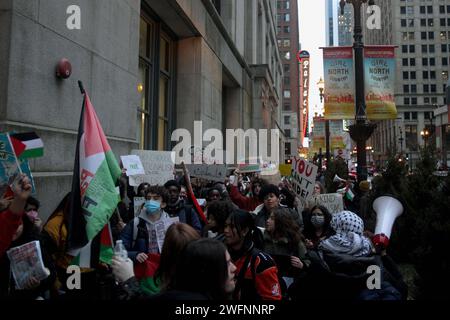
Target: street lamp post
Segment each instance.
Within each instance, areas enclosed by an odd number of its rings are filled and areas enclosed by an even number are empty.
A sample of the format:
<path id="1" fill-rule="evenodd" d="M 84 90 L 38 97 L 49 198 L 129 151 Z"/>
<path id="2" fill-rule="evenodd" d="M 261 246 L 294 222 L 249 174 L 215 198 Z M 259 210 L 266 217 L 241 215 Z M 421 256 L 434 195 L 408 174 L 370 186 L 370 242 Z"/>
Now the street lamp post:
<path id="1" fill-rule="evenodd" d="M 400 135 L 399 139 L 400 145 L 400 152 L 402 155 L 403 149 L 403 139 L 404 141 L 402 129 L 403 128 L 399 127 L 399 131 Z"/>
<path id="2" fill-rule="evenodd" d="M 330 137 L 329 120 L 325 119 L 325 136 L 326 148 L 326 152 L 327 168 L 328 168 L 330 161 Z M 321 77 L 319 81 L 317 84 L 319 89 L 320 95 L 320 100 L 321 104 L 323 102 L 324 92 L 324 82 L 322 78 Z"/>
<path id="3" fill-rule="evenodd" d="M 354 13 L 354 43 L 353 45 L 355 57 L 355 107 L 356 115 L 355 117 L 356 123 L 348 127 L 351 138 L 357 143 L 357 171 L 358 181 L 367 180 L 367 174 L 366 142 L 373 132 L 377 125 L 372 124 L 367 121 L 364 88 L 364 59 L 363 55 L 364 45 L 362 39 L 361 6 L 368 1 L 366 0 L 340 0 L 341 14 L 343 14 L 346 3 L 349 3 L 353 5 Z M 369 5 L 374 5 L 374 0 L 369 0 Z"/>
<path id="4" fill-rule="evenodd" d="M 420 132 L 420 133 L 424 141 L 424 147 L 427 148 L 427 141 L 430 133 L 428 129 L 425 129 Z"/>

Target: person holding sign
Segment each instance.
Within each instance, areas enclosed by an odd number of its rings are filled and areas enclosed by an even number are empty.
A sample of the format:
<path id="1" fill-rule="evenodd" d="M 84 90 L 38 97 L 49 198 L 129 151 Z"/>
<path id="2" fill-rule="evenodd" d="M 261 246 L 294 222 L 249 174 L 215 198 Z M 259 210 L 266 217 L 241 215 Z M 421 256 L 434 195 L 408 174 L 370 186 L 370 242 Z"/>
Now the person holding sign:
<path id="1" fill-rule="evenodd" d="M 232 180 L 231 178 L 230 181 L 231 186 L 230 193 L 230 198 L 240 209 L 248 211 L 252 211 L 256 209 L 256 207 L 262 203 L 260 199 L 259 194 L 261 189 L 266 183 L 265 181 L 259 178 L 253 178 L 251 185 L 251 189 L 252 195 L 251 197 L 247 197 L 241 194 L 238 188 L 238 180 L 234 175 Z M 235 174 L 239 174 L 236 171 Z"/>

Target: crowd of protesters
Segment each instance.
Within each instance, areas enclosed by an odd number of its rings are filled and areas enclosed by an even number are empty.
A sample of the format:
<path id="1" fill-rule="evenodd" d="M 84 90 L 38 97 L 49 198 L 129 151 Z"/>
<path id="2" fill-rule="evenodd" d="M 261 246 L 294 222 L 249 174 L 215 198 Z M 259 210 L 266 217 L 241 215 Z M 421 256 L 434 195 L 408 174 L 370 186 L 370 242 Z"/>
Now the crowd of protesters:
<path id="1" fill-rule="evenodd" d="M 30 182 L 25 175 L 13 189 L 14 194 L 0 202 L 0 299 L 44 299 L 67 300 L 73 299 L 164 300 L 234 300 L 246 301 L 263 300 L 341 299 L 354 300 L 406 300 L 407 288 L 393 260 L 383 251 L 378 253 L 367 235 L 374 230 L 368 230 L 357 203 L 346 203 L 344 211 L 331 214 L 323 205 L 310 206 L 295 194 L 288 180 L 284 179 L 276 185 L 268 183 L 258 175 L 247 176 L 236 172 L 223 182 L 214 182 L 190 185 L 190 180 L 183 175 L 160 186 L 144 183 L 135 188 L 129 186 L 125 173 L 119 181 L 121 200 L 110 220 L 113 241 L 121 240 L 129 258 L 114 255 L 110 265 L 102 263 L 81 270 L 81 284 L 79 289 L 68 288 L 68 269 L 74 258 L 66 248 L 68 230 L 66 225 L 70 195 L 66 195 L 44 223 L 40 218 L 40 202 L 31 196 Z M 7 250 L 35 240 L 39 241 L 45 267 L 50 275 L 44 280 L 31 279 L 24 288 L 18 289 L 10 268 Z M 380 266 L 382 282 L 378 288 L 368 288 L 367 281 L 370 275 L 366 270 L 373 265 Z M 176 222 L 167 229 L 162 246 L 158 243 L 157 226 L 160 220 L 176 218 Z M 144 197 L 146 202 L 134 213 L 134 197 Z M 314 189 L 315 194 L 326 193 L 322 184 L 318 180 Z M 365 195 L 358 193 L 354 201 Z M 368 188 L 363 183 L 361 190 Z"/>

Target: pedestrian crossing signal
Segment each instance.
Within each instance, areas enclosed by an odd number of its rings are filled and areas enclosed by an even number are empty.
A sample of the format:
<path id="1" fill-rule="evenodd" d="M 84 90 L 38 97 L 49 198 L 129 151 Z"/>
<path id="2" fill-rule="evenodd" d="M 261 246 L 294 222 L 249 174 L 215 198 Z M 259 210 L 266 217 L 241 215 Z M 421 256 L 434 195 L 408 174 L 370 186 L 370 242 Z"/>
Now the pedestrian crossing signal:
<path id="1" fill-rule="evenodd" d="M 285 164 L 292 164 L 292 160 L 290 159 L 286 159 L 285 162 Z"/>

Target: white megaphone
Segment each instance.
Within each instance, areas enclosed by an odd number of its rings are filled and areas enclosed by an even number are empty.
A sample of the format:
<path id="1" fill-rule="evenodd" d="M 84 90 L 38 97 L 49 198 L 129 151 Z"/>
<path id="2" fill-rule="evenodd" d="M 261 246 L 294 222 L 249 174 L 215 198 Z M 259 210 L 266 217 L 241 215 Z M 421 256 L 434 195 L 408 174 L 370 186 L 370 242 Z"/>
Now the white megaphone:
<path id="1" fill-rule="evenodd" d="M 375 230 L 375 234 L 372 240 L 375 246 L 376 247 L 380 247 L 383 249 L 387 247 L 389 243 L 389 239 L 391 235 L 393 225 L 397 217 L 399 217 L 403 212 L 404 208 L 400 201 L 390 196 L 382 196 L 375 199 L 373 203 L 373 208 L 377 215 L 377 221 Z"/>
<path id="2" fill-rule="evenodd" d="M 340 178 L 336 173 L 333 180 L 333 182 L 338 182 L 338 183 L 342 182 L 346 182 L 347 180 Z"/>

